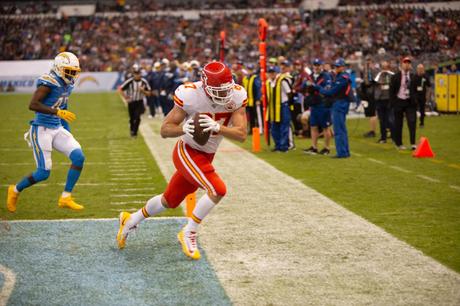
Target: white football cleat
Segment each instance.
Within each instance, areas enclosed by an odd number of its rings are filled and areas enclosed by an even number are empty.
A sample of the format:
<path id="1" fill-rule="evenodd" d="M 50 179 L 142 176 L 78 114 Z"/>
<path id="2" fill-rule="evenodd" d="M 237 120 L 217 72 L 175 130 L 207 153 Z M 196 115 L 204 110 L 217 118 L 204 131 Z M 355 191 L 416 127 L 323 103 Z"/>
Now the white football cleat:
<path id="1" fill-rule="evenodd" d="M 177 235 L 178 239 L 182 246 L 182 249 L 185 255 L 195 260 L 201 259 L 201 255 L 197 245 L 197 233 L 192 231 L 185 231 L 184 227 Z"/>

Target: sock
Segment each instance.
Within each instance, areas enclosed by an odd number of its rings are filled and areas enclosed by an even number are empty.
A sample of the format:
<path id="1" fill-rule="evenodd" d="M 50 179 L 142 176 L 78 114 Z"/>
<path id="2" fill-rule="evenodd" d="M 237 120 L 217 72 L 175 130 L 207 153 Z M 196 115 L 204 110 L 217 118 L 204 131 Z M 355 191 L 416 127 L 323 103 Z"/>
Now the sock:
<path id="1" fill-rule="evenodd" d="M 19 193 L 19 192 L 16 185 L 14 187 L 14 192 Z"/>
<path id="2" fill-rule="evenodd" d="M 71 193 L 69 192 L 64 191 L 64 193 L 63 191 L 61 197 L 64 198 L 71 196 Z"/>
<path id="3" fill-rule="evenodd" d="M 71 193 L 80 176 L 83 166 L 85 158 L 81 149 L 74 149 L 69 156 L 69 157 L 72 162 L 72 163 L 68 172 L 66 184 L 64 190 L 65 191 L 69 193 Z"/>
<path id="4" fill-rule="evenodd" d="M 196 232 L 200 223 L 209 213 L 216 204 L 211 200 L 207 194 L 204 194 L 197 203 L 192 213 L 192 215 L 189 219 L 187 224 L 185 228 L 185 231 L 191 231 Z"/>
<path id="5" fill-rule="evenodd" d="M 154 197 L 147 201 L 146 205 L 140 209 L 136 212 L 132 214 L 129 220 L 126 225 L 128 229 L 138 224 L 144 220 L 149 217 L 160 213 L 166 209 L 161 202 L 161 199 L 162 195 L 158 195 Z"/>

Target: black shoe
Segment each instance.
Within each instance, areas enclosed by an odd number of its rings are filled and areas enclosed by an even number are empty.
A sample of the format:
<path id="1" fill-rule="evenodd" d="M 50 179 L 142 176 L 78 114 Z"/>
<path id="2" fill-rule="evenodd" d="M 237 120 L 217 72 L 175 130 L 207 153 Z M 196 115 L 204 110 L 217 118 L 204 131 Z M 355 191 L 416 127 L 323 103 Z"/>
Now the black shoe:
<path id="1" fill-rule="evenodd" d="M 424 124 L 420 124 L 419 127 L 420 128 L 424 128 Z"/>
<path id="2" fill-rule="evenodd" d="M 306 149 L 303 150 L 304 153 L 310 154 L 314 155 L 319 153 L 318 152 L 317 148 L 314 148 L 312 145 L 310 148 Z"/>
<path id="3" fill-rule="evenodd" d="M 366 133 L 363 135 L 365 138 L 372 138 L 376 136 L 375 132 L 374 131 L 370 131 Z"/>
<path id="4" fill-rule="evenodd" d="M 413 151 L 417 149 L 417 146 L 414 144 L 411 145 L 411 150 Z"/>
<path id="5" fill-rule="evenodd" d="M 319 153 L 319 154 L 324 155 L 328 155 L 330 154 L 330 150 L 326 148 L 323 148 Z"/>
<path id="6" fill-rule="evenodd" d="M 272 152 L 276 152 L 280 150 L 279 149 L 273 148 L 269 150 Z"/>
<path id="7" fill-rule="evenodd" d="M 379 139 L 377 143 L 382 144 L 383 144 L 387 143 L 386 139 Z"/>

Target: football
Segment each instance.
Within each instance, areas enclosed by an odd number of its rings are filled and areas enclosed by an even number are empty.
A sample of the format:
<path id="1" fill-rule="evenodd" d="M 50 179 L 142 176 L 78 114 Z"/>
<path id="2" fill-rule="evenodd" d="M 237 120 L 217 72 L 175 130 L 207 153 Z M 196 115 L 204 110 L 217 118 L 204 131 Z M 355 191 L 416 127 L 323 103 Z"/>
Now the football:
<path id="1" fill-rule="evenodd" d="M 193 138 L 195 142 L 202 146 L 206 144 L 210 136 L 210 131 L 206 132 L 203 131 L 204 128 L 200 126 L 199 119 L 200 121 L 200 113 L 195 113 L 193 117 L 194 127 L 194 131 Z"/>

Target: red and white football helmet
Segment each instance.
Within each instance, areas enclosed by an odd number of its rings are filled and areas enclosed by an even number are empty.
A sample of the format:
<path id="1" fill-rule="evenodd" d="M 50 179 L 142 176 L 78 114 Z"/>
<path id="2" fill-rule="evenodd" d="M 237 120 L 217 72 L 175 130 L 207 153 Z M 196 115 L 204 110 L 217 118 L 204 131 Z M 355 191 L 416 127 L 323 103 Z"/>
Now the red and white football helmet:
<path id="1" fill-rule="evenodd" d="M 226 65 L 219 61 L 215 61 L 207 64 L 203 67 L 202 74 L 201 78 L 203 83 L 203 87 L 207 95 L 211 98 L 213 102 L 219 105 L 225 105 L 231 101 L 233 96 L 234 91 L 234 85 L 235 85 L 231 71 Z"/>

